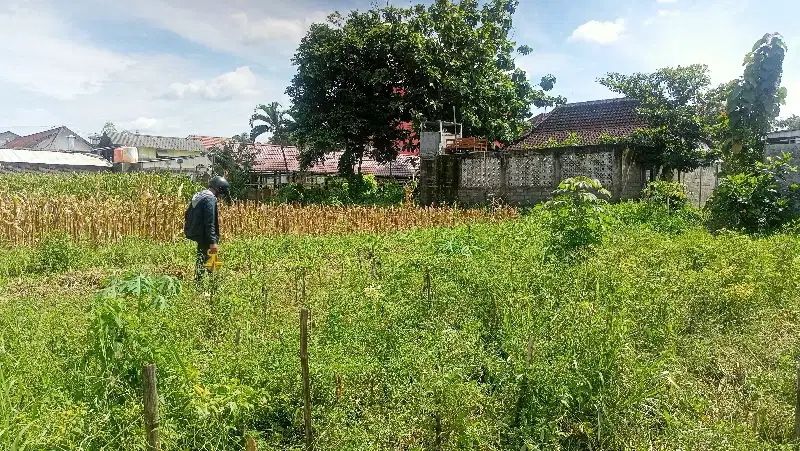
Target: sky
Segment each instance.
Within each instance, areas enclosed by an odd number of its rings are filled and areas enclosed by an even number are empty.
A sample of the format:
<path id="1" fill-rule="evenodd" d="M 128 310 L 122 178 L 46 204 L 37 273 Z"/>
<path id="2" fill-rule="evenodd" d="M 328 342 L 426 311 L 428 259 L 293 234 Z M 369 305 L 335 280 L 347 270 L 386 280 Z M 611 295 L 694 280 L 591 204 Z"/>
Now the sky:
<path id="1" fill-rule="evenodd" d="M 7 130 L 23 135 L 65 125 L 84 137 L 100 131 L 107 120 L 115 123 L 117 128 L 149 134 L 184 137 L 190 135 L 232 136 L 249 130 L 248 120 L 257 104 L 274 102 L 289 103 L 284 91 L 295 71 L 290 59 L 311 23 L 323 21 L 330 12 L 370 8 L 371 0 L 113 0 L 0 0 L 0 132 Z M 531 46 L 533 53 L 517 59 L 517 64 L 527 71 L 534 84 L 546 73 L 558 78 L 553 94 L 563 95 L 571 102 L 616 97 L 595 81 L 609 71 L 625 73 L 653 71 L 661 67 L 702 63 L 709 66 L 714 84 L 741 76 L 743 58 L 755 41 L 768 32 L 781 32 L 789 48 L 784 65 L 783 84 L 790 93 L 781 115 L 800 114 L 800 2 L 793 0 L 615 0 L 604 1 L 522 0 L 514 20 L 514 41 Z M 408 6 L 408 1 L 388 0 L 395 6 Z"/>

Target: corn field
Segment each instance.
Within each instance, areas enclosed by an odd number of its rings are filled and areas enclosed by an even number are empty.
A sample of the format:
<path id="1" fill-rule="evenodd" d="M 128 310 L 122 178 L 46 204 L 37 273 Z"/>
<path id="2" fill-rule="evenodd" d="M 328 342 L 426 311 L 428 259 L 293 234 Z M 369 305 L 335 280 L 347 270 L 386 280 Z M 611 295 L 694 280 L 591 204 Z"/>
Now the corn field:
<path id="1" fill-rule="evenodd" d="M 57 230 L 65 231 L 74 238 L 97 243 L 108 243 L 127 236 L 148 238 L 161 241 L 183 240 L 183 224 L 187 201 L 175 197 L 143 196 L 138 200 L 68 196 L 18 196 L 11 194 L 0 194 L 0 245 L 33 245 L 40 239 Z M 509 208 L 478 210 L 452 208 L 372 207 L 350 206 L 346 207 L 277 205 L 242 202 L 228 205 L 220 203 L 220 227 L 223 238 L 286 235 L 324 235 L 366 232 L 377 233 L 420 227 L 446 226 L 477 222 L 494 222 L 517 216 L 516 210 Z"/>

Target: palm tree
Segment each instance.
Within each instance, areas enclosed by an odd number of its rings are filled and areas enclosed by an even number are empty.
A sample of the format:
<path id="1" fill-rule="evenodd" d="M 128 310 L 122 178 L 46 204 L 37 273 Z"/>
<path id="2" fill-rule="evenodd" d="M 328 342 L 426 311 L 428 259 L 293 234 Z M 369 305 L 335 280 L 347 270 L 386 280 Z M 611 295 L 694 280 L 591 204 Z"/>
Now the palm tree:
<path id="1" fill-rule="evenodd" d="M 288 113 L 288 110 L 284 110 L 278 102 L 273 102 L 268 105 L 261 104 L 256 107 L 253 114 L 250 119 L 251 134 L 250 135 L 251 140 L 254 141 L 260 136 L 266 133 L 273 133 L 269 143 L 275 144 L 280 146 L 284 161 L 287 174 L 289 171 L 284 148 L 292 143 L 291 134 L 296 124 Z"/>

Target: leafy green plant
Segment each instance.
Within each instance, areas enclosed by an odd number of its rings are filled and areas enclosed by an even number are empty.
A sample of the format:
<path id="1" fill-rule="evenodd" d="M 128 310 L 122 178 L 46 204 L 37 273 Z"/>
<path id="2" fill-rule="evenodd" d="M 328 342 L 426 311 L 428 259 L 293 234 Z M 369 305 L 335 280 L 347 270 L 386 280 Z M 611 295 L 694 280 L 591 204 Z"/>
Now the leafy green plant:
<path id="1" fill-rule="evenodd" d="M 43 273 L 63 272 L 76 267 L 81 256 L 81 252 L 68 233 L 64 231 L 55 231 L 47 236 L 37 244 L 34 266 L 36 272 Z"/>
<path id="2" fill-rule="evenodd" d="M 662 205 L 671 211 L 677 211 L 686 208 L 689 204 L 685 190 L 685 185 L 677 182 L 660 181 L 656 181 L 648 184 L 643 191 L 643 198 L 648 202 L 655 205 Z"/>
<path id="3" fill-rule="evenodd" d="M 99 291 L 91 308 L 88 334 L 90 346 L 87 356 L 98 362 L 102 371 L 120 377 L 132 387 L 138 382 L 140 365 L 155 361 L 158 343 L 158 313 L 167 310 L 170 301 L 181 294 L 180 282 L 171 276 L 152 277 L 140 274 L 125 277 L 112 279 L 107 287 Z M 135 309 L 131 308 L 130 303 L 135 304 Z"/>
<path id="4" fill-rule="evenodd" d="M 555 198 L 544 205 L 545 219 L 545 224 L 550 233 L 550 238 L 548 248 L 548 254 L 555 258 L 562 259 L 569 259 L 578 251 L 599 243 L 602 238 L 607 220 L 607 215 L 605 209 L 610 192 L 603 188 L 598 180 L 585 177 L 577 177 L 563 180 L 554 192 Z"/>
<path id="5" fill-rule="evenodd" d="M 757 163 L 754 171 L 729 175 L 723 179 L 706 206 L 709 215 L 708 226 L 713 231 L 727 229 L 752 233 L 771 233 L 798 216 L 798 208 L 800 208 L 800 193 L 797 184 L 787 184 L 786 179 L 788 174 L 796 172 L 797 168 L 790 166 L 791 156 L 785 154 L 778 159 L 768 158 L 766 163 Z"/>

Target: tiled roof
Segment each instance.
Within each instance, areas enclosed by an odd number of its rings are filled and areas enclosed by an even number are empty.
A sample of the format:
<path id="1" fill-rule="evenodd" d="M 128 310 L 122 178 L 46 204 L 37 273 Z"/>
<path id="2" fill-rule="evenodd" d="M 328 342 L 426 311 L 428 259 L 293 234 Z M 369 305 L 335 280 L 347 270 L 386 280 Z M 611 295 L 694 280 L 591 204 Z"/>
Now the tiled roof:
<path id="1" fill-rule="evenodd" d="M 562 141 L 568 138 L 571 133 L 576 133 L 580 140 L 580 145 L 584 146 L 601 144 L 600 135 L 606 135 L 617 138 L 628 136 L 637 129 L 647 125 L 636 111 L 638 100 L 627 98 L 619 98 L 595 101 L 572 103 L 559 106 L 548 113 L 538 115 L 531 120 L 532 128 L 517 141 L 508 147 L 509 151 L 546 145 L 550 139 L 557 141 Z"/>
<path id="2" fill-rule="evenodd" d="M 65 150 L 55 148 L 54 143 L 61 132 L 74 136 L 76 140 L 82 141 L 88 147 L 92 146 L 76 133 L 64 126 L 47 130 L 42 132 L 16 138 L 4 144 L 4 147 L 10 149 L 26 149 L 49 150 Z"/>
<path id="3" fill-rule="evenodd" d="M 280 146 L 268 144 L 256 143 L 256 156 L 254 168 L 255 172 L 296 172 L 300 171 L 299 158 L 299 150 L 295 147 L 285 147 L 282 152 Z M 383 164 L 365 157 L 360 168 L 363 174 L 370 174 L 380 177 L 387 177 L 410 178 L 416 173 L 419 165 L 419 157 L 407 155 L 399 155 L 395 162 Z M 343 152 L 334 152 L 326 155 L 322 162 L 318 163 L 307 169 L 310 174 L 331 175 L 338 173 L 338 162 Z"/>
<path id="4" fill-rule="evenodd" d="M 164 150 L 172 150 L 195 151 L 200 152 L 206 150 L 201 141 L 183 138 L 155 136 L 136 134 L 125 132 L 120 132 L 116 133 L 110 133 L 109 136 L 114 145 L 126 147 L 146 147 Z"/>
<path id="5" fill-rule="evenodd" d="M 10 131 L 7 131 L 0 133 L 0 143 L 2 143 L 9 142 L 20 137 L 20 136 Z"/>
<path id="6" fill-rule="evenodd" d="M 12 164 L 17 163 L 56 166 L 82 166 L 105 167 L 111 167 L 111 163 L 99 157 L 77 153 L 45 151 L 41 151 L 22 149 L 0 149 L 0 163 L 5 164 Z"/>
<path id="7" fill-rule="evenodd" d="M 187 139 L 198 141 L 200 141 L 205 148 L 208 149 L 222 145 L 226 141 L 231 138 L 208 136 L 194 135 L 190 135 Z"/>

